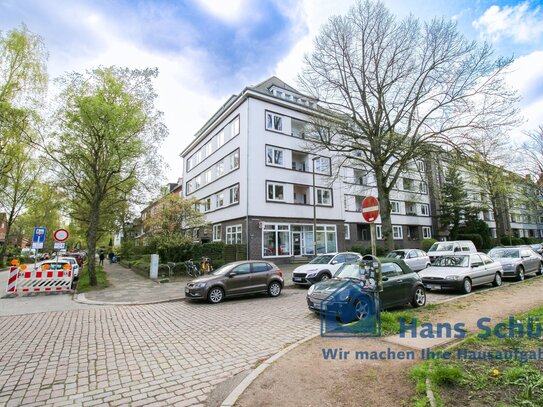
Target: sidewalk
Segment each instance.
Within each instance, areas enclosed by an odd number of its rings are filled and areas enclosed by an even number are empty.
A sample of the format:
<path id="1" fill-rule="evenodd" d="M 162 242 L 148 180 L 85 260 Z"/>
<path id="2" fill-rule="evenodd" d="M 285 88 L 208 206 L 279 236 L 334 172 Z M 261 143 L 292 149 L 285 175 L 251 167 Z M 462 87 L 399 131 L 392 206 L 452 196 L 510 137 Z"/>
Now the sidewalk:
<path id="1" fill-rule="evenodd" d="M 142 304 L 154 303 L 181 300 L 185 298 L 184 290 L 186 283 L 192 279 L 187 278 L 180 281 L 161 283 L 155 282 L 138 274 L 132 270 L 124 267 L 116 263 L 110 264 L 106 261 L 104 264 L 104 268 L 110 284 L 109 288 L 74 295 L 74 301 L 87 304 L 115 304 L 119 305 Z M 286 264 L 280 266 L 285 280 L 285 286 L 292 285 L 292 271 L 297 265 Z"/>
<path id="2" fill-rule="evenodd" d="M 379 338 L 325 338 L 318 336 L 284 353 L 272 363 L 265 362 L 248 376 L 244 383 L 237 387 L 223 403 L 223 407 L 237 407 L 287 405 L 292 406 L 331 406 L 374 405 L 393 406 L 408 405 L 415 394 L 415 386 L 409 376 L 410 368 L 420 360 L 422 349 L 450 346 L 451 339 L 446 337 L 433 339 L 403 338 L 396 336 Z M 543 305 L 543 298 L 540 294 L 543 289 L 543 277 L 529 278 L 524 283 L 506 286 L 500 289 L 487 291 L 446 303 L 435 309 L 421 309 L 420 321 L 427 319 L 433 323 L 464 323 L 468 333 L 478 332 L 477 321 L 482 317 L 491 318 L 492 326 L 510 316 L 516 316 L 531 309 Z M 408 360 L 400 357 L 367 359 L 360 360 L 355 356 L 357 352 L 375 353 L 375 355 L 414 352 L 415 359 Z M 333 360 L 322 357 L 326 349 L 340 349 L 346 357 Z"/>

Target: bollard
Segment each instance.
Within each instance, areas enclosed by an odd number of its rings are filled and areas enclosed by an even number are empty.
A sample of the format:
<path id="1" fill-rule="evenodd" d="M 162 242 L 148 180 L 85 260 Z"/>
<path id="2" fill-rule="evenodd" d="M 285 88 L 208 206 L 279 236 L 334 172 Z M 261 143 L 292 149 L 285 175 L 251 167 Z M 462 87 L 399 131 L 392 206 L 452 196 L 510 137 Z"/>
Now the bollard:
<path id="1" fill-rule="evenodd" d="M 11 266 L 9 272 L 8 284 L 7 291 L 9 293 L 16 293 L 17 279 L 19 266 Z"/>
<path id="2" fill-rule="evenodd" d="M 150 279 L 155 280 L 159 279 L 158 278 L 159 254 L 153 254 L 151 255 L 150 264 Z"/>

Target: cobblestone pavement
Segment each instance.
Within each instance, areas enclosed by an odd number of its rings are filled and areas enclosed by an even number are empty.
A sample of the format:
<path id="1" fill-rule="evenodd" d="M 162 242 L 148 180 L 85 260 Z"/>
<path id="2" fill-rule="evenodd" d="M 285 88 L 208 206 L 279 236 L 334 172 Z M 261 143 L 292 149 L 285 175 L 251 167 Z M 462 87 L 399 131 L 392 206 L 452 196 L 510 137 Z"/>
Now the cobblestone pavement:
<path id="1" fill-rule="evenodd" d="M 215 385 L 244 370 L 255 366 L 257 362 L 281 350 L 285 345 L 319 332 L 319 319 L 306 310 L 305 291 L 285 290 L 279 298 L 269 298 L 263 295 L 229 301 L 216 305 L 202 303 L 180 302 L 147 305 L 94 307 L 90 309 L 4 317 L 0 317 L 0 342 L 2 349 L 0 356 L 0 405 L 77 405 L 89 406 L 103 404 L 114 405 L 202 405 Z"/>

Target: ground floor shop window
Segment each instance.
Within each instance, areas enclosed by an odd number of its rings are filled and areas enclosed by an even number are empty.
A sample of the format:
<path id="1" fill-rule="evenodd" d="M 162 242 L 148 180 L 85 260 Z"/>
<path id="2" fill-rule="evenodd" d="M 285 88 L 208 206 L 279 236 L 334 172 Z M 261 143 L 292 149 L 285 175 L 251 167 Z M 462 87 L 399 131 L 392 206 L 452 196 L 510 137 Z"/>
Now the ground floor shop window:
<path id="1" fill-rule="evenodd" d="M 263 231 L 263 257 L 289 256 L 291 255 L 290 232 L 290 225 L 286 224 L 265 224 Z"/>

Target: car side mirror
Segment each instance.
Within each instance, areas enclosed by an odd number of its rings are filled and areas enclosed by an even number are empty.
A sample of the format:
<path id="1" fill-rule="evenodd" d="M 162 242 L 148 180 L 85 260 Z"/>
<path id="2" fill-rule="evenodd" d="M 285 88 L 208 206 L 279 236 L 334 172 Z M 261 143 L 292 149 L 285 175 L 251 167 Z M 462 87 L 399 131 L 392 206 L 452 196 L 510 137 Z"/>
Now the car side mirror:
<path id="1" fill-rule="evenodd" d="M 236 277 L 236 273 L 232 271 L 230 272 L 226 275 L 230 278 L 234 277 L 235 275 Z"/>
<path id="2" fill-rule="evenodd" d="M 338 261 L 334 260 L 332 260 L 330 264 L 333 265 L 338 264 Z"/>
<path id="3" fill-rule="evenodd" d="M 457 246 L 456 249 L 455 247 L 453 251 L 455 252 L 459 252 L 460 250 L 459 246 L 458 248 Z"/>
<path id="4" fill-rule="evenodd" d="M 384 276 L 382 277 L 382 281 L 387 281 L 390 279 L 388 277 Z"/>

